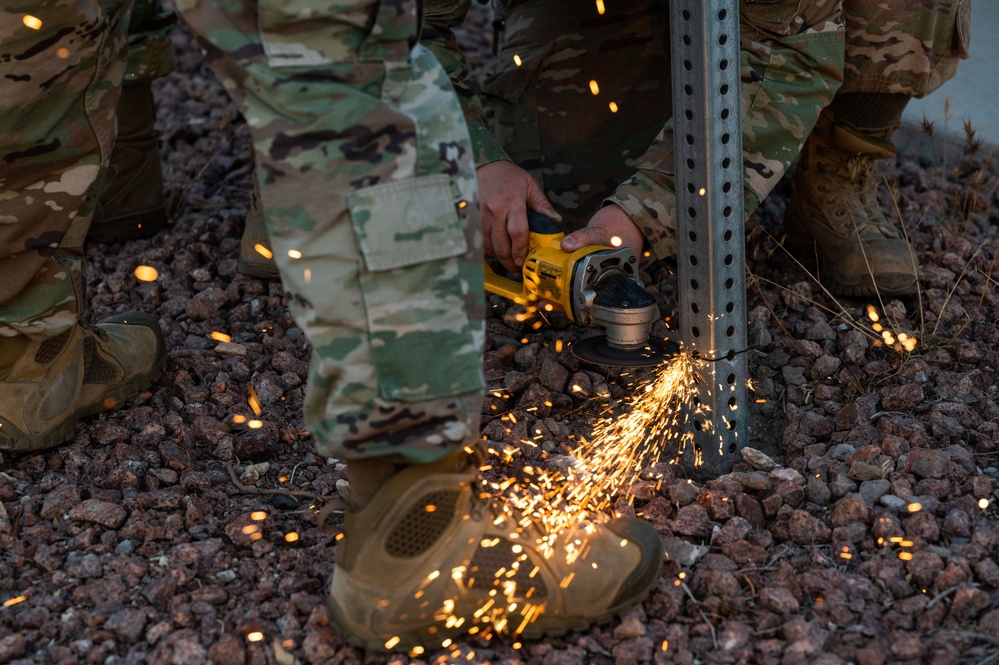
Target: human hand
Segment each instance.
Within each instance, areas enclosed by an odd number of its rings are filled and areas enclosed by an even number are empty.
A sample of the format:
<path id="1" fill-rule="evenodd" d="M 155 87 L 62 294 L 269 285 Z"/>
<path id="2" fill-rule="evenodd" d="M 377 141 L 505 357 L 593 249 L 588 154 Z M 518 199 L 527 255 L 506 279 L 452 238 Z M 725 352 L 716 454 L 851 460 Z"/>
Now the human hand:
<path id="1" fill-rule="evenodd" d="M 534 179 L 528 172 L 509 161 L 495 161 L 477 168 L 477 174 L 485 254 L 496 257 L 505 268 L 517 272 L 522 266 L 528 250 L 528 231 L 527 208 L 532 209 L 561 222 L 561 217 L 550 204 Z"/>
<path id="2" fill-rule="evenodd" d="M 561 246 L 563 251 L 572 252 L 584 246 L 591 245 L 599 245 L 611 247 L 623 246 L 632 249 L 636 256 L 641 256 L 645 241 L 644 236 L 637 226 L 621 207 L 612 204 L 603 207 L 592 216 L 587 226 L 566 236 L 562 241 Z"/>

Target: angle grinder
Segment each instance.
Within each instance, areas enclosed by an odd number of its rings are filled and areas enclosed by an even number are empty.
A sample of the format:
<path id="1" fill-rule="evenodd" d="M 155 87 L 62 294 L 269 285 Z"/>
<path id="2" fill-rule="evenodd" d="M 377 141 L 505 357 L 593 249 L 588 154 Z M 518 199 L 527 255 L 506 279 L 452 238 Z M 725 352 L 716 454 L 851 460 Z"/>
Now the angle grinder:
<path id="1" fill-rule="evenodd" d="M 523 303 L 545 300 L 560 305 L 572 321 L 582 325 L 601 327 L 605 334 L 587 338 L 573 344 L 570 349 L 577 358 L 596 364 L 623 367 L 655 366 L 678 351 L 676 345 L 666 340 L 650 340 L 651 326 L 660 316 L 655 299 L 646 290 L 638 274 L 638 261 L 631 249 L 600 246 L 585 246 L 571 253 L 564 252 L 559 245 L 565 235 L 556 221 L 539 213 L 528 210 L 529 234 L 529 249 L 523 265 L 521 282 L 498 275 L 489 266 L 485 265 L 485 288 L 489 292 Z"/>

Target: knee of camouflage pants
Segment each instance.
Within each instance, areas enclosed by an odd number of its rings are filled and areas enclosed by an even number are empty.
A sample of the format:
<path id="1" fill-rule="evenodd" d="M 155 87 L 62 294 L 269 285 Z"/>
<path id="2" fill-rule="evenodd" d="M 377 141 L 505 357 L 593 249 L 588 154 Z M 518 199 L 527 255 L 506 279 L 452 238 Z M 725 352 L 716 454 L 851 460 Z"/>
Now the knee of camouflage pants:
<path id="1" fill-rule="evenodd" d="M 844 12 L 846 23 L 846 79 L 841 92 L 899 93 L 919 98 L 933 92 L 954 75 L 959 61 L 969 57 L 971 0 L 935 0 L 907 5 L 903 13 L 894 3 L 877 3 L 859 0 L 844 0 Z"/>

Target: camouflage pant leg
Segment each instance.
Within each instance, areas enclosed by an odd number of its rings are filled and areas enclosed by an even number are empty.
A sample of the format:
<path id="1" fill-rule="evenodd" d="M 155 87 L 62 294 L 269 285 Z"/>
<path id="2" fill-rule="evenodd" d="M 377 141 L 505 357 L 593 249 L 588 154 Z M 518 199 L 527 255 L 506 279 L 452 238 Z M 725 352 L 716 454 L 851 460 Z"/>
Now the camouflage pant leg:
<path id="1" fill-rule="evenodd" d="M 113 139 L 115 111 L 125 68 L 126 36 L 131 0 L 50 0 L 31 3 L 31 16 L 6 5 L 0 12 L 0 158 L 0 335 L 50 336 L 61 332 L 78 321 L 82 305 L 82 245 L 96 202 L 99 184 Z"/>
<path id="2" fill-rule="evenodd" d="M 423 47 L 412 48 L 417 13 L 411 2 L 381 3 L 376 0 L 334 4 L 326 11 L 301 12 L 298 4 L 275 0 L 259 4 L 182 0 L 181 13 L 207 43 L 215 71 L 240 106 L 250 126 L 257 158 L 257 176 L 275 255 L 293 314 L 314 348 L 304 417 L 322 452 L 346 459 L 385 456 L 413 464 L 435 460 L 478 435 L 483 386 L 481 356 L 484 340 L 484 299 L 480 232 L 471 148 L 461 111 L 443 69 Z"/>
<path id="3" fill-rule="evenodd" d="M 142 82 L 149 82 L 167 75 L 174 69 L 175 64 L 173 49 L 168 37 L 169 32 L 176 23 L 176 13 L 164 10 L 161 0 L 136 0 L 128 29 L 128 62 L 124 80 L 126 86 Z"/>
<path id="4" fill-rule="evenodd" d="M 889 2 L 870 0 L 844 0 L 844 11 L 846 22 L 846 75 L 842 92 L 867 92 L 898 93 L 920 98 L 929 94 L 954 75 L 959 60 L 968 57 L 971 0 L 896 0 Z"/>
<path id="5" fill-rule="evenodd" d="M 740 40 L 743 153 L 745 169 L 745 213 L 750 214 L 781 179 L 816 123 L 823 108 L 829 104 L 841 85 L 843 76 L 844 45 L 841 0 L 781 0 L 774 2 L 759 0 L 740 0 Z M 608 200 L 622 207 L 642 230 L 654 254 L 661 259 L 676 254 L 673 125 L 671 119 L 638 164 L 635 174 L 623 182 Z"/>

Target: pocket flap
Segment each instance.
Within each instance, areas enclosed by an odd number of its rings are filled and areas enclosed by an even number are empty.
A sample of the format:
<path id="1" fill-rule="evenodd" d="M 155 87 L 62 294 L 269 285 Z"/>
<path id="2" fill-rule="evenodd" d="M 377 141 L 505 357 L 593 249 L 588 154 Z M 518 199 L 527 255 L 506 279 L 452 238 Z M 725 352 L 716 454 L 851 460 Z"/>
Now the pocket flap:
<path id="1" fill-rule="evenodd" d="M 456 213 L 450 179 L 446 174 L 437 174 L 381 184 L 349 192 L 347 198 L 354 227 L 357 232 L 362 253 L 368 269 L 372 271 L 388 270 L 424 262 L 460 255 L 467 251 L 467 243 L 462 222 Z"/>

